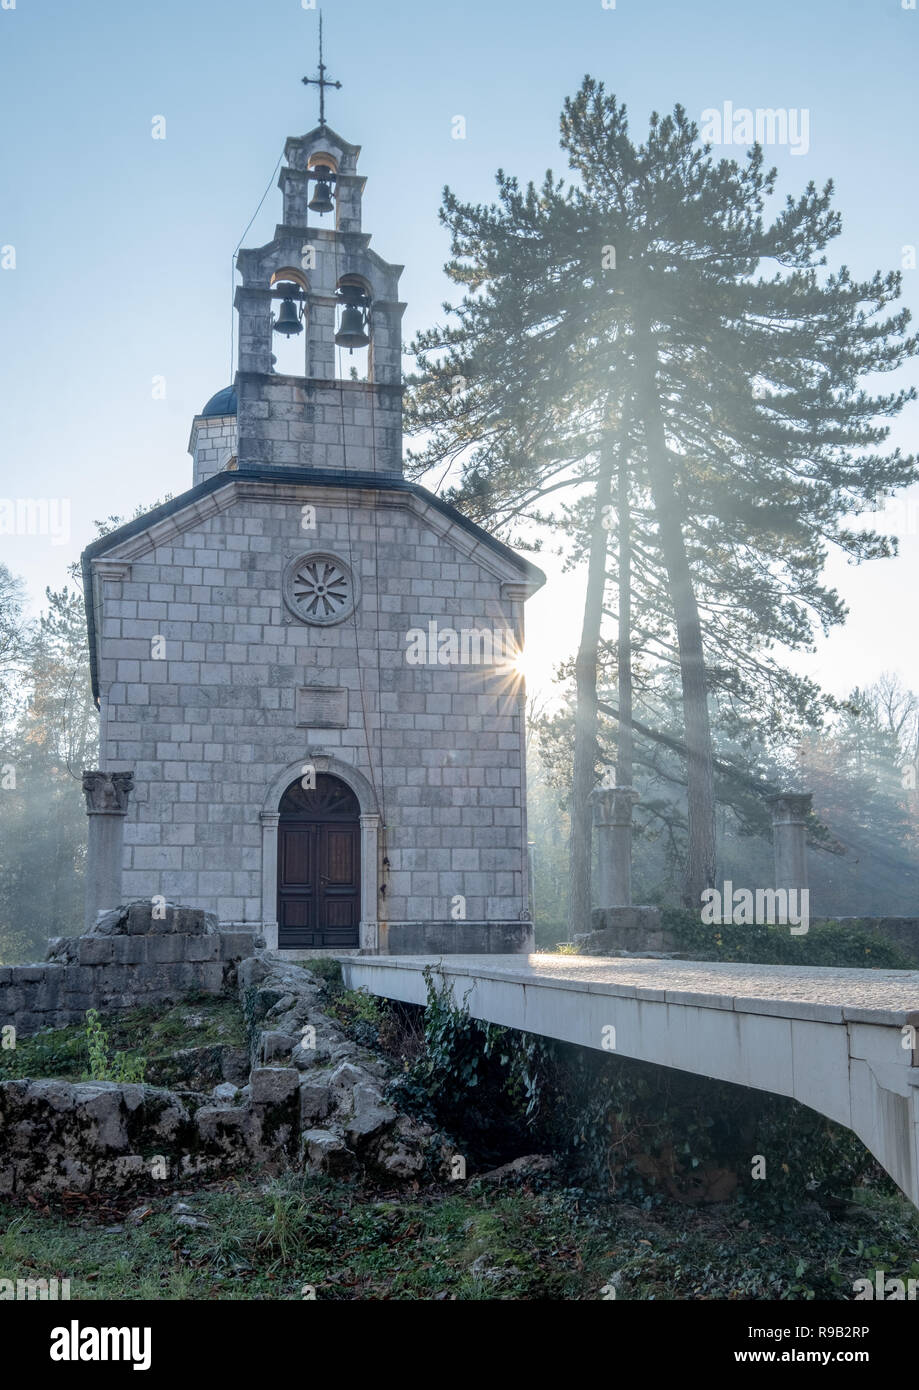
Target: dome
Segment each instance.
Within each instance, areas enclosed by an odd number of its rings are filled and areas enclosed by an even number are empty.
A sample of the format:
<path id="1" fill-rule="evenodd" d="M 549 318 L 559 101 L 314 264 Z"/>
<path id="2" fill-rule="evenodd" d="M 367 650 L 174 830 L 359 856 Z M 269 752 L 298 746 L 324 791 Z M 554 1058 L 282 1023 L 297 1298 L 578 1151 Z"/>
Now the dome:
<path id="1" fill-rule="evenodd" d="M 208 417 L 237 414 L 237 397 L 235 387 L 231 385 L 217 392 L 206 404 L 201 412 L 201 416 Z"/>

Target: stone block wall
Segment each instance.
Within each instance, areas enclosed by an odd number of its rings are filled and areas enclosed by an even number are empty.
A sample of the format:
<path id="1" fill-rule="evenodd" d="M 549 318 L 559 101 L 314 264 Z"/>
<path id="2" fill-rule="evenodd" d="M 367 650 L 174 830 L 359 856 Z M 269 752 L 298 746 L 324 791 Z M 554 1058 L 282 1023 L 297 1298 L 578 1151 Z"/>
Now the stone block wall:
<path id="1" fill-rule="evenodd" d="M 402 398 L 400 386 L 348 381 L 327 381 L 279 375 L 266 385 L 258 374 L 240 372 L 237 379 L 240 400 L 238 429 L 244 464 L 287 465 L 367 473 L 400 473 L 402 456 Z M 196 483 L 218 470 L 213 467 L 195 476 Z"/>
<path id="2" fill-rule="evenodd" d="M 660 908 L 648 906 L 630 906 L 594 909 L 591 915 L 593 931 L 589 934 L 574 938 L 583 953 L 601 955 L 621 952 L 640 953 L 671 953 L 679 948 L 672 933 L 663 928 Z"/>
<path id="3" fill-rule="evenodd" d="M 236 414 L 219 416 L 197 417 L 192 428 L 189 449 L 194 461 L 193 483 L 197 485 L 225 468 L 230 458 L 237 453 L 237 423 Z"/>
<path id="4" fill-rule="evenodd" d="M 376 786 L 386 821 L 386 914 L 391 922 L 449 921 L 455 895 L 464 896 L 466 921 L 515 922 L 527 914 L 524 688 L 498 666 L 408 663 L 406 634 L 414 628 L 523 630 L 523 599 L 505 592 L 515 572 L 469 552 L 470 536 L 405 494 L 258 483 L 230 474 L 237 497 L 232 506 L 131 557 L 123 579 L 104 578 L 97 620 L 102 630 L 100 681 L 103 697 L 101 767 L 134 770 L 135 784 L 125 824 L 124 893 L 133 898 L 160 894 L 216 912 L 221 920 L 263 921 L 262 813 L 267 793 L 283 770 L 327 754 Z M 359 578 L 361 597 L 354 617 L 336 625 L 316 627 L 292 617 L 281 597 L 288 560 L 312 548 L 341 555 Z M 298 722 L 297 688 L 327 685 L 347 689 L 343 726 L 311 728 Z M 302 531 L 304 503 L 315 506 L 315 531 Z M 166 638 L 165 659 L 151 658 L 151 638 Z"/>
<path id="5" fill-rule="evenodd" d="M 191 990 L 217 994 L 233 986 L 237 963 L 264 943 L 256 929 L 220 929 L 214 918 L 200 910 L 167 906 L 164 918 L 156 918 L 150 901 L 128 905 L 104 916 L 87 935 L 52 940 L 44 963 L 0 967 L 0 1026 L 13 1025 L 19 1036 L 29 1036 L 41 1030 L 82 1023 L 87 1010 L 114 1011 L 146 1005 L 172 1003 Z"/>
<path id="6" fill-rule="evenodd" d="M 380 933 L 380 948 L 383 953 L 394 955 L 466 954 L 527 954 L 535 950 L 533 926 L 527 922 L 476 922 L 452 921 L 412 923 L 390 923 Z"/>

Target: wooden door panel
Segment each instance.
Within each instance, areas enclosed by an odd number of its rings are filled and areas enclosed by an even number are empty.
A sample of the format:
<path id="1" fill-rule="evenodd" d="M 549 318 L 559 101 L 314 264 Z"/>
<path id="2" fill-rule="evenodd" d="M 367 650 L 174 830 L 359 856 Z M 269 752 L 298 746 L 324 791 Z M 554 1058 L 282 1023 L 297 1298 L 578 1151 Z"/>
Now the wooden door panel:
<path id="1" fill-rule="evenodd" d="M 359 824 L 343 821 L 321 823 L 286 817 L 282 814 L 279 829 L 278 858 L 278 901 L 279 947 L 283 949 L 322 948 L 348 949 L 359 945 L 360 897 Z"/>
<path id="2" fill-rule="evenodd" d="M 357 925 L 356 916 L 356 904 L 353 896 L 339 898 L 328 898 L 324 900 L 325 924 L 326 928 L 349 928 Z"/>
<path id="3" fill-rule="evenodd" d="M 280 871 L 279 880 L 282 887 L 301 888 L 312 888 L 315 876 L 317 833 L 318 827 L 306 825 L 281 825 L 280 830 Z"/>
<path id="4" fill-rule="evenodd" d="M 334 824 L 320 826 L 318 853 L 320 876 L 320 918 L 323 929 L 334 936 L 339 945 L 341 937 L 352 935 L 356 945 L 359 927 L 358 841 L 358 827 L 352 824 Z"/>
<path id="5" fill-rule="evenodd" d="M 286 897 L 284 904 L 284 917 L 283 926 L 293 928 L 313 928 L 313 909 L 314 905 L 309 899 L 301 899 Z"/>
<path id="6" fill-rule="evenodd" d="M 356 883 L 356 861 L 357 837 L 353 826 L 322 826 L 320 833 L 319 855 L 322 875 L 328 884 L 353 889 Z"/>

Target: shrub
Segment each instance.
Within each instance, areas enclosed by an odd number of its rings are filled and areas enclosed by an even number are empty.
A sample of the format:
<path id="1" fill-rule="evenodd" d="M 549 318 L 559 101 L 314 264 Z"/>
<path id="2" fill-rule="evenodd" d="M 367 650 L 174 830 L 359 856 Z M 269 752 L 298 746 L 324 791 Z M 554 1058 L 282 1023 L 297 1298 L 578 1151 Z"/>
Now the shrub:
<path id="1" fill-rule="evenodd" d="M 856 1135 L 792 1099 L 475 1021 L 442 978 L 438 986 L 428 969 L 423 1053 L 390 1090 L 397 1103 L 411 1105 L 448 1132 L 471 1159 L 490 1159 L 527 1148 L 551 1149 L 567 1158 L 579 1181 L 603 1192 L 619 1192 L 648 1205 L 663 1197 L 691 1203 L 737 1199 L 779 1212 L 793 1211 L 803 1200 L 849 1194 L 855 1186 L 876 1186 L 893 1193 L 894 1187 Z"/>
<path id="2" fill-rule="evenodd" d="M 694 958 L 734 962 L 897 969 L 912 969 L 911 964 L 896 946 L 876 933 L 838 922 L 812 923 L 806 935 L 792 936 L 787 926 L 724 924 L 704 924 L 698 914 L 687 909 L 663 908 L 662 925 L 675 936 L 677 950 L 692 954 Z"/>
<path id="3" fill-rule="evenodd" d="M 558 1043 L 544 1066 L 541 1114 L 548 1143 L 569 1155 L 576 1168 L 594 1185 L 648 1201 L 661 1194 L 687 1202 L 725 1200 L 734 1195 L 773 1209 L 790 1210 L 804 1199 L 848 1193 L 862 1184 L 894 1188 L 857 1136 L 795 1100 L 693 1074 Z"/>
<path id="4" fill-rule="evenodd" d="M 396 1104 L 414 1109 L 462 1143 L 466 1155 L 474 1160 L 492 1161 L 521 1152 L 521 1138 L 535 1118 L 540 1099 L 540 1062 L 549 1045 L 541 1038 L 473 1020 L 464 1001 L 458 1005 L 443 976 L 438 985 L 430 968 L 426 969 L 427 1002 L 424 1014 L 424 1049 L 406 1068 L 405 1074 L 391 1085 L 389 1094 Z"/>
<path id="5" fill-rule="evenodd" d="M 379 1046 L 387 1012 L 386 1003 L 362 989 L 352 990 L 343 989 L 331 996 L 326 1005 L 327 1014 L 341 1023 L 351 1037 L 361 1045 L 373 1047 Z"/>
<path id="6" fill-rule="evenodd" d="M 119 1051 L 110 1056 L 109 1036 L 103 1026 L 97 1010 L 89 1009 L 86 1015 L 84 1033 L 89 1059 L 89 1070 L 84 1079 L 89 1080 L 122 1082 L 127 1083 L 143 1081 L 147 1063 L 139 1054 L 131 1054 Z"/>

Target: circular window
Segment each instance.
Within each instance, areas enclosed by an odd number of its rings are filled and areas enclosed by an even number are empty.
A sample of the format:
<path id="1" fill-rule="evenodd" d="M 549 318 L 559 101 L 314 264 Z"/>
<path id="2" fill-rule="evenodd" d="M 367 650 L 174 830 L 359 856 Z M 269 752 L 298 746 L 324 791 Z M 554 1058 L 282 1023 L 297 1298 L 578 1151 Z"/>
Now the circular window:
<path id="1" fill-rule="evenodd" d="M 358 600 L 357 581 L 348 565 L 335 554 L 324 552 L 311 552 L 298 557 L 288 565 L 284 580 L 284 600 L 291 612 L 301 620 L 315 625 L 332 625 L 352 615 Z"/>

